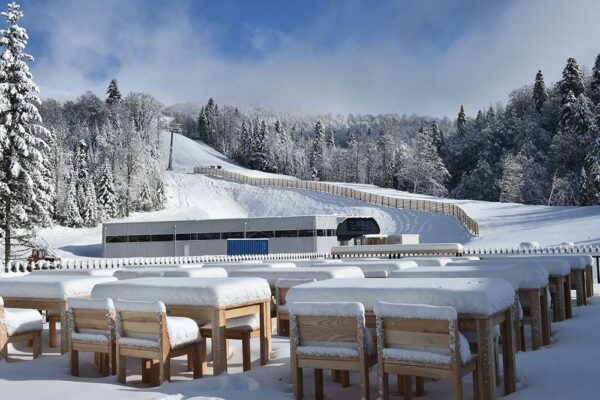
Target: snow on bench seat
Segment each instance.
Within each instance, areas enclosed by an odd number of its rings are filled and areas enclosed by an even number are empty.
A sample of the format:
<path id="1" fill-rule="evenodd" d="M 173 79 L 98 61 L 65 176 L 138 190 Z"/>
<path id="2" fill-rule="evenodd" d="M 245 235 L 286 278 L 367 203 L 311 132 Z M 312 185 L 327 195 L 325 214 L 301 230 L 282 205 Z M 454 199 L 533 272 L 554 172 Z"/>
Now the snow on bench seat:
<path id="1" fill-rule="evenodd" d="M 114 275 L 117 279 L 122 280 L 149 277 L 207 277 L 224 278 L 228 276 L 227 271 L 222 268 L 137 268 L 133 269 L 129 269 L 116 271 Z"/>
<path id="2" fill-rule="evenodd" d="M 463 254 L 464 248 L 462 244 L 456 243 L 434 243 L 430 244 L 396 244 L 374 245 L 346 246 L 333 246 L 330 253 L 334 256 L 338 256 L 360 254 L 368 255 L 391 254 L 405 255 L 422 254 L 432 255 L 437 254 Z"/>
<path id="3" fill-rule="evenodd" d="M 221 268 L 225 269 L 228 273 L 232 271 L 240 269 L 261 268 L 274 268 L 272 269 L 281 268 L 287 269 L 292 268 L 296 268 L 296 265 L 292 262 L 267 263 L 259 262 L 237 262 L 233 263 L 216 263 L 206 264 L 204 268 Z"/>
<path id="4" fill-rule="evenodd" d="M 391 272 L 389 278 L 478 278 L 483 277 L 504 279 L 510 282 L 515 290 L 522 289 L 539 289 L 545 287 L 548 283 L 549 274 L 546 270 L 540 267 L 534 266 L 530 268 L 519 268 L 518 265 L 513 266 L 491 265 L 468 265 L 437 267 L 420 267 Z"/>
<path id="5" fill-rule="evenodd" d="M 388 272 L 408 268 L 417 267 L 418 265 L 415 261 L 407 260 L 379 260 L 381 259 L 373 260 L 362 259 L 356 260 L 352 259 L 352 261 L 346 261 L 330 264 L 325 264 L 329 267 L 334 268 L 347 267 L 351 266 L 360 268 L 363 272 L 370 271 L 379 271 L 384 270 Z M 311 267 L 321 267 L 325 265 L 321 263 L 319 264 L 312 264 Z"/>
<path id="6" fill-rule="evenodd" d="M 485 258 L 479 261 L 462 261 L 448 264 L 447 266 L 462 265 L 473 265 L 508 266 L 520 266 L 521 268 L 536 267 L 545 269 L 551 276 L 565 276 L 571 272 L 571 267 L 568 261 L 559 259 L 539 259 L 536 257 L 497 257 L 495 258 Z"/>
<path id="7" fill-rule="evenodd" d="M 115 277 L 88 277 L 76 276 L 65 274 L 58 275 L 31 275 L 14 278 L 0 279 L 0 296 L 8 298 L 25 298 L 48 299 L 67 299 L 73 297 L 89 297 L 95 285 L 116 281 Z"/>
<path id="8" fill-rule="evenodd" d="M 227 307 L 250 302 L 271 299 L 271 293 L 270 286 L 266 280 L 258 278 L 189 278 L 185 277 L 161 278 L 150 277 L 146 278 L 132 279 L 106 283 L 97 285 L 92 292 L 92 298 L 109 298 L 127 300 L 152 301 L 161 301 L 168 305 L 217 307 L 218 308 Z"/>
<path id="9" fill-rule="evenodd" d="M 362 303 L 367 311 L 372 311 L 378 301 L 383 301 L 395 303 L 424 304 L 454 307 L 459 314 L 492 315 L 513 305 L 515 297 L 514 288 L 507 280 L 495 278 L 419 278 L 412 279 L 388 278 L 386 279 L 340 279 L 320 281 L 293 287 L 288 291 L 286 298 L 288 303 L 301 302 L 347 302 L 358 301 Z"/>
<path id="10" fill-rule="evenodd" d="M 230 272 L 230 277 L 256 277 L 266 279 L 273 287 L 279 278 L 312 278 L 318 280 L 348 278 L 364 278 L 363 272 L 360 268 L 354 267 L 316 267 L 280 268 L 262 268 L 240 269 L 234 270 Z"/>
<path id="11" fill-rule="evenodd" d="M 46 270 L 32 271 L 31 275 L 37 276 L 42 275 L 59 275 L 82 276 L 113 276 L 117 269 L 58 269 L 56 270 Z"/>

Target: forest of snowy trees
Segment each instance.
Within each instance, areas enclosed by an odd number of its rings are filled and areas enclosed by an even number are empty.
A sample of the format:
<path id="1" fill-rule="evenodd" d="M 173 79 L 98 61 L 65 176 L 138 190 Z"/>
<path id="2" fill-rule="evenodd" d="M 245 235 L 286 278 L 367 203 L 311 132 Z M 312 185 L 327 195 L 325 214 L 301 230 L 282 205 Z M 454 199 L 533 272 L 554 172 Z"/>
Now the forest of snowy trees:
<path id="1" fill-rule="evenodd" d="M 249 168 L 292 175 L 303 179 L 370 183 L 416 193 L 493 201 L 559 205 L 600 205 L 600 54 L 590 75 L 584 75 L 575 59 L 569 57 L 560 81 L 553 85 L 545 84 L 542 72 L 538 71 L 531 85 L 512 91 L 506 105 L 497 104 L 478 110 L 471 118 L 461 105 L 456 120 L 394 115 L 301 116 L 257 110 L 241 110 L 233 106 L 219 105 L 212 99 L 198 111 L 173 106 L 166 110 L 177 122 L 186 136 L 201 139 Z"/>

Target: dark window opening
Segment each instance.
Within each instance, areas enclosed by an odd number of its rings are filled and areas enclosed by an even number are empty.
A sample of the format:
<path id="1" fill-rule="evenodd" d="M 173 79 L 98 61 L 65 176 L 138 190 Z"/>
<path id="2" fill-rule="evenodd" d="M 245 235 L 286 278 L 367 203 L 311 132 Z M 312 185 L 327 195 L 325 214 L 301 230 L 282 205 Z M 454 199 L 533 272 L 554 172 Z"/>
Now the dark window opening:
<path id="1" fill-rule="evenodd" d="M 298 237 L 298 231 L 296 230 L 284 230 L 280 231 L 275 231 L 275 236 L 276 238 L 283 237 L 281 238 L 292 237 Z"/>
<path id="2" fill-rule="evenodd" d="M 152 240 L 152 235 L 131 235 L 128 237 L 128 241 L 131 242 L 151 242 Z"/>
<path id="3" fill-rule="evenodd" d="M 312 237 L 316 236 L 313 234 L 315 233 L 314 230 L 299 230 L 299 237 Z"/>
<path id="4" fill-rule="evenodd" d="M 221 238 L 224 239 L 239 239 L 244 238 L 244 233 L 242 232 L 225 232 L 221 233 Z"/>
<path id="5" fill-rule="evenodd" d="M 197 240 L 219 240 L 220 238 L 220 234 L 218 233 L 198 233 L 197 236 Z"/>
<path id="6" fill-rule="evenodd" d="M 274 237 L 274 235 L 273 231 L 253 231 L 251 232 L 247 232 L 247 238 L 270 238 Z"/>
<path id="7" fill-rule="evenodd" d="M 154 242 L 158 242 L 173 241 L 174 239 L 174 235 L 172 234 L 163 234 L 161 235 L 152 235 L 152 241 Z"/>
<path id="8" fill-rule="evenodd" d="M 126 236 L 107 236 L 106 238 L 106 242 L 109 243 L 121 243 L 128 242 L 128 237 Z"/>

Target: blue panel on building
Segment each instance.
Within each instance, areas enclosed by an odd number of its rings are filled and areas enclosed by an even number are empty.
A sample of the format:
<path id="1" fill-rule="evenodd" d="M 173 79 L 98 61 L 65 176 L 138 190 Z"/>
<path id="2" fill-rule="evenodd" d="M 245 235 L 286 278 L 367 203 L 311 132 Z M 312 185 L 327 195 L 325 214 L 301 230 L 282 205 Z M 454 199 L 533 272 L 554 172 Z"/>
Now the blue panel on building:
<path id="1" fill-rule="evenodd" d="M 265 254 L 269 254 L 269 243 L 268 239 L 227 239 L 227 255 L 248 255 Z"/>

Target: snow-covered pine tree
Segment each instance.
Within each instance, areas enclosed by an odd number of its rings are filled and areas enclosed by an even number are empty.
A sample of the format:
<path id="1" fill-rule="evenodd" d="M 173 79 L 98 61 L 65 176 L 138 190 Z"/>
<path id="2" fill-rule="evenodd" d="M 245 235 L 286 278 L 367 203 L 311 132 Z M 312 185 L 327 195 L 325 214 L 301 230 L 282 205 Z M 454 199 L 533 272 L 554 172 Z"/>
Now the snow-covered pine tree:
<path id="1" fill-rule="evenodd" d="M 107 219 L 116 218 L 118 210 L 117 205 L 117 195 L 114 180 L 109 162 L 105 162 L 103 168 L 98 185 L 97 196 L 97 201 L 99 209 L 103 217 Z"/>
<path id="2" fill-rule="evenodd" d="M 395 144 L 392 135 L 386 130 L 381 130 L 378 136 L 377 148 L 379 159 L 378 175 L 377 183 L 383 187 L 393 187 L 393 181 L 395 168 L 394 167 L 394 161 L 395 163 L 394 154 Z M 422 124 L 421 130 L 425 129 Z"/>
<path id="3" fill-rule="evenodd" d="M 0 224 L 4 240 L 4 262 L 10 261 L 12 244 L 29 244 L 35 234 L 34 230 L 36 226 L 50 219 L 52 211 L 52 196 L 53 186 L 48 180 L 47 162 L 49 131 L 40 125 L 41 119 L 37 106 L 41 103 L 36 93 L 38 89 L 32 78 L 27 62 L 34 59 L 25 53 L 28 37 L 25 29 L 18 24 L 23 15 L 18 4 L 13 2 L 8 4 L 6 12 L 2 12 L 8 23 L 8 28 L 0 30 L 0 44 L 4 49 L 0 61 Z"/>
<path id="4" fill-rule="evenodd" d="M 267 142 L 269 133 L 266 123 L 263 119 L 255 128 L 251 149 L 250 162 L 250 168 L 261 171 L 272 172 L 273 170 L 268 157 L 268 146 Z"/>
<path id="5" fill-rule="evenodd" d="M 589 172 L 587 177 L 588 189 L 591 194 L 589 198 L 589 205 L 600 205 L 600 103 L 595 107 L 594 119 L 589 131 L 589 144 L 586 148 L 585 167 Z"/>
<path id="6" fill-rule="evenodd" d="M 309 166 L 311 178 L 313 180 L 319 180 L 323 178 L 324 160 L 324 133 L 323 126 L 320 120 L 315 124 L 314 133 L 314 137 L 310 151 L 309 156 Z"/>
<path id="7" fill-rule="evenodd" d="M 118 86 L 118 83 L 116 79 L 112 79 L 107 89 L 106 94 L 107 94 L 106 103 L 109 105 L 117 104 L 122 103 L 122 96 Z"/>
<path id="8" fill-rule="evenodd" d="M 430 134 L 434 145 L 439 153 L 444 143 L 444 138 L 443 133 L 439 126 L 437 120 L 436 122 L 435 120 L 431 122 L 430 127 Z"/>
<path id="9" fill-rule="evenodd" d="M 91 227 L 96 226 L 98 219 L 98 208 L 96 198 L 95 186 L 90 175 L 86 179 L 84 187 L 85 191 L 85 195 L 82 208 L 80 208 L 80 212 L 84 225 Z"/>
<path id="10" fill-rule="evenodd" d="M 158 210 L 166 208 L 165 207 L 167 202 L 165 186 L 164 181 L 161 177 L 159 177 L 156 182 L 156 187 L 155 200 L 154 209 Z"/>
<path id="11" fill-rule="evenodd" d="M 145 180 L 142 186 L 138 199 L 138 209 L 144 211 L 150 211 L 154 203 L 147 180 Z"/>
<path id="12" fill-rule="evenodd" d="M 457 134 L 461 137 L 465 137 L 467 133 L 467 122 L 465 110 L 463 105 L 461 105 L 460 108 L 456 122 L 457 130 Z"/>
<path id="13" fill-rule="evenodd" d="M 574 58 L 568 58 L 567 63 L 564 69 L 562 74 L 563 78 L 558 84 L 559 90 L 562 98 L 563 104 L 567 101 L 567 98 L 570 90 L 576 99 L 580 94 L 584 93 L 584 83 L 582 74 L 580 68 L 578 64 Z"/>
<path id="14" fill-rule="evenodd" d="M 72 173 L 69 182 L 67 196 L 65 201 L 64 212 L 64 225 L 71 227 L 79 227 L 83 226 L 83 220 L 80 214 L 76 199 L 76 192 L 75 177 Z"/>
<path id="15" fill-rule="evenodd" d="M 600 54 L 598 54 L 596 58 L 594 66 L 592 70 L 592 75 L 590 83 L 589 92 L 589 97 L 595 106 L 600 105 Z"/>
<path id="16" fill-rule="evenodd" d="M 538 112 L 541 113 L 542 108 L 548 98 L 546 87 L 543 75 L 541 70 L 539 70 L 535 77 L 535 81 L 533 89 L 532 99 Z"/>
<path id="17" fill-rule="evenodd" d="M 579 204 L 577 205 L 584 206 L 593 205 L 594 198 L 594 194 L 592 193 L 592 189 L 585 167 L 582 167 L 580 173 L 578 185 L 579 189 Z"/>
<path id="18" fill-rule="evenodd" d="M 348 135 L 347 144 L 348 142 L 348 151 L 346 164 L 346 168 L 348 171 L 348 182 L 360 182 L 360 148 L 354 133 L 350 131 Z"/>
<path id="19" fill-rule="evenodd" d="M 453 191 L 452 193 L 453 197 L 467 199 L 492 201 L 496 201 L 499 195 L 498 192 L 497 175 L 488 162 L 484 159 L 480 159 L 475 168 L 462 176 L 459 183 Z M 486 184 L 482 184 L 482 182 L 486 182 Z"/>
<path id="20" fill-rule="evenodd" d="M 75 184 L 76 190 L 76 198 L 80 212 L 83 216 L 83 211 L 85 207 L 85 199 L 87 194 L 86 185 L 89 176 L 88 167 L 88 147 L 83 139 L 77 142 L 74 153 Z"/>
<path id="21" fill-rule="evenodd" d="M 451 177 L 443 162 L 438 154 L 431 137 L 423 125 L 415 137 L 415 143 L 412 149 L 412 155 L 411 160 L 407 168 L 408 174 L 407 174 L 413 185 L 412 189 L 413 193 L 418 193 L 436 196 L 442 196 L 447 194 L 446 181 Z"/>
<path id="22" fill-rule="evenodd" d="M 502 176 L 499 183 L 500 193 L 499 202 L 508 202 L 517 203 L 522 202 L 523 198 L 522 194 L 522 190 L 524 182 L 524 157 L 520 155 L 507 154 L 502 161 Z"/>
<path id="23" fill-rule="evenodd" d="M 328 132 L 327 138 L 326 145 L 328 149 L 332 149 L 336 147 L 334 132 L 331 128 Z"/>

